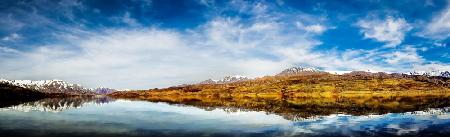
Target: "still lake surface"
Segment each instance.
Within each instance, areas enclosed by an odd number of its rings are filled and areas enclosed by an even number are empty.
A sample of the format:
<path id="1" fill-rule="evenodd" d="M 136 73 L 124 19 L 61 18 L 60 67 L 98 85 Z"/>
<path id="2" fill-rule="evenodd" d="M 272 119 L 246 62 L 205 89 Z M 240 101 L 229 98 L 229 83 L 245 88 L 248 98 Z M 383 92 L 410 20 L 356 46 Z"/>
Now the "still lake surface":
<path id="1" fill-rule="evenodd" d="M 61 136 L 65 137 L 78 136 L 196 136 L 316 136 L 443 136 L 450 135 L 450 108 L 432 108 L 425 111 L 417 111 L 405 113 L 390 113 L 379 115 L 368 115 L 356 116 L 341 114 L 335 114 L 324 116 L 318 116 L 292 121 L 275 114 L 258 111 L 245 111 L 237 109 L 209 108 L 200 108 L 192 106 L 170 104 L 159 102 L 138 101 L 104 98 L 67 98 L 63 99 L 53 98 L 18 104 L 0 108 L 0 136 Z"/>

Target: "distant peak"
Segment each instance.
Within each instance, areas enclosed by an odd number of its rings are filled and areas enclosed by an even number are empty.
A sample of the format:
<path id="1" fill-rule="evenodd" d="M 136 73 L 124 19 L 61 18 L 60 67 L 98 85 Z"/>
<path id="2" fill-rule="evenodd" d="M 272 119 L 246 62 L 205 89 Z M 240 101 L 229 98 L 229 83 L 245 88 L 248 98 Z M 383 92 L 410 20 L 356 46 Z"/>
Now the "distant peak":
<path id="1" fill-rule="evenodd" d="M 31 89 L 46 93 L 88 93 L 92 91 L 77 84 L 73 84 L 65 82 L 66 81 L 56 79 L 50 80 L 39 80 L 35 81 L 31 80 L 11 80 L 1 79 L 0 82 L 5 83 L 6 83 L 28 89 Z"/>
<path id="2" fill-rule="evenodd" d="M 314 67 L 310 67 L 298 66 L 294 66 L 296 67 L 291 67 L 284 70 L 292 70 L 303 71 L 316 70 L 320 70 Z"/>
<path id="3" fill-rule="evenodd" d="M 427 71 L 419 70 L 415 70 L 409 73 L 411 75 L 416 75 L 431 76 L 437 76 L 446 77 L 450 77 L 450 72 L 448 71 L 433 70 L 435 69 Z"/>
<path id="4" fill-rule="evenodd" d="M 305 74 L 309 74 L 322 72 L 324 72 L 314 67 L 290 67 L 292 68 L 288 68 L 284 70 L 278 74 L 276 75 L 279 76 L 285 76 L 292 75 Z"/>
<path id="5" fill-rule="evenodd" d="M 216 80 L 210 79 L 200 82 L 200 84 L 221 84 L 232 83 L 241 81 L 250 80 L 251 78 L 246 77 L 248 76 L 238 75 L 234 75 L 230 76 L 226 76 L 223 78 L 219 80 Z"/>
<path id="6" fill-rule="evenodd" d="M 97 93 L 102 94 L 107 94 L 118 91 L 114 89 L 113 89 L 100 86 L 100 87 L 93 89 L 92 90 Z"/>

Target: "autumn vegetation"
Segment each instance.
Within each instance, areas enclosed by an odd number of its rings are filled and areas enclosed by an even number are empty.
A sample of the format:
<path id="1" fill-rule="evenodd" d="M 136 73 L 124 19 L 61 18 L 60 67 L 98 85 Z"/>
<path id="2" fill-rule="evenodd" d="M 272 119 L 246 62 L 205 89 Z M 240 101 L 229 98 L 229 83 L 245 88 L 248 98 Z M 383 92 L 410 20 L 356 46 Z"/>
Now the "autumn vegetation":
<path id="1" fill-rule="evenodd" d="M 420 110 L 424 110 L 428 108 L 450 106 L 450 78 L 442 77 L 418 76 L 402 74 L 371 73 L 365 72 L 353 72 L 342 75 L 335 75 L 327 73 L 312 73 L 283 76 L 268 76 L 251 80 L 237 82 L 224 84 L 196 84 L 179 86 L 160 89 L 154 89 L 112 93 L 110 96 L 118 98 L 140 99 L 144 100 L 165 102 L 198 106 L 204 108 L 217 107 L 229 110 L 253 110 L 270 112 L 281 114 L 287 118 L 294 119 L 309 117 L 316 115 L 326 115 L 336 113 L 345 113 L 358 115 L 369 114 L 376 114 L 392 112 L 402 112 Z"/>

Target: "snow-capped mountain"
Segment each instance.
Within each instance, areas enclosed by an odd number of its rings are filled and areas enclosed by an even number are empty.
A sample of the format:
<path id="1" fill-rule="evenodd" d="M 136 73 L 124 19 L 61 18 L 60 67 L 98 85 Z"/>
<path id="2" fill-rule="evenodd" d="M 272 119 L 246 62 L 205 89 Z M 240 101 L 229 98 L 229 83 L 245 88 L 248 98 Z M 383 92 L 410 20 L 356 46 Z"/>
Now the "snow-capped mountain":
<path id="1" fill-rule="evenodd" d="M 68 83 L 61 80 L 41 80 L 37 81 L 25 80 L 12 80 L 0 79 L 0 83 L 5 83 L 25 88 L 39 91 L 45 93 L 58 93 L 79 94 L 93 94 L 92 90 L 87 88 L 82 87 L 81 85 Z"/>
<path id="2" fill-rule="evenodd" d="M 222 84 L 238 82 L 243 81 L 249 80 L 251 79 L 245 76 L 239 75 L 235 75 L 233 76 L 227 76 L 219 80 L 217 80 L 209 79 L 201 82 L 198 84 Z"/>
<path id="3" fill-rule="evenodd" d="M 313 67 L 294 67 L 286 69 L 276 75 L 279 76 L 286 76 L 302 74 L 309 74 L 319 72 L 323 72 L 318 69 Z"/>
<path id="4" fill-rule="evenodd" d="M 446 77 L 450 77 L 450 72 L 448 71 L 444 71 L 446 72 L 441 72 L 441 75 L 439 76 Z"/>
<path id="5" fill-rule="evenodd" d="M 450 77 L 450 72 L 448 71 L 432 70 L 428 71 L 416 71 L 410 72 L 410 75 L 417 75 L 432 76 Z"/>

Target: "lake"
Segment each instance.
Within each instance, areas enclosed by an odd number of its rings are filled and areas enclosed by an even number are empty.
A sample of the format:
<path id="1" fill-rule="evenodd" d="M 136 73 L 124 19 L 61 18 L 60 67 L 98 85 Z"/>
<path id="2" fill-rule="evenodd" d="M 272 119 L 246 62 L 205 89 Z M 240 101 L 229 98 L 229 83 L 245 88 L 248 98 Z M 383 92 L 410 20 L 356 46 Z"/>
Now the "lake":
<path id="1" fill-rule="evenodd" d="M 81 136 L 253 136 L 257 137 L 264 136 L 442 136 L 450 134 L 450 108 L 431 108 L 421 111 L 415 111 L 403 113 L 369 114 L 362 115 L 336 114 L 312 116 L 293 120 L 277 114 L 263 111 L 256 111 L 228 108 L 199 107 L 177 104 L 171 104 L 160 102 L 155 102 L 119 99 L 105 97 L 79 98 L 49 98 L 30 102 L 20 103 L 0 108 L 0 136 L 62 136 L 66 137 Z"/>

